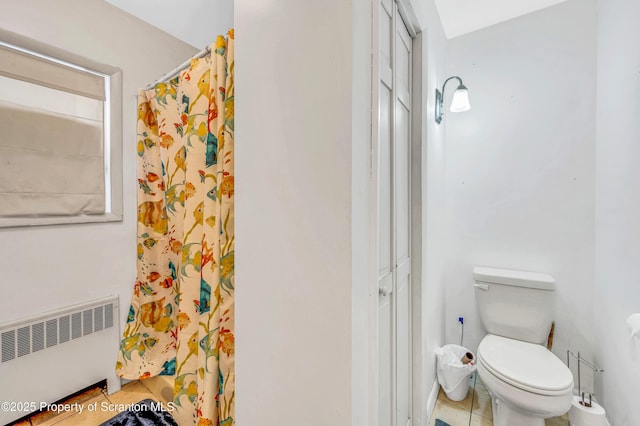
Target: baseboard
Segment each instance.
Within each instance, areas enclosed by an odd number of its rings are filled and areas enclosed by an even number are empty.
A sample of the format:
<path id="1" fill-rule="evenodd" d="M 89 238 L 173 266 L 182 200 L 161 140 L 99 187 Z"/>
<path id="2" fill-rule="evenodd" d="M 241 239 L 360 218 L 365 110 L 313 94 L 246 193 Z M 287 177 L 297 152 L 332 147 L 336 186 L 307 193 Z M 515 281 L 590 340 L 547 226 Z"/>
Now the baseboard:
<path id="1" fill-rule="evenodd" d="M 440 386 L 436 378 L 433 384 L 431 391 L 427 400 L 426 409 L 427 407 L 426 414 L 426 418 L 424 419 L 422 424 L 427 425 L 429 424 L 429 421 L 434 411 L 437 400 L 438 395 L 440 388 Z"/>

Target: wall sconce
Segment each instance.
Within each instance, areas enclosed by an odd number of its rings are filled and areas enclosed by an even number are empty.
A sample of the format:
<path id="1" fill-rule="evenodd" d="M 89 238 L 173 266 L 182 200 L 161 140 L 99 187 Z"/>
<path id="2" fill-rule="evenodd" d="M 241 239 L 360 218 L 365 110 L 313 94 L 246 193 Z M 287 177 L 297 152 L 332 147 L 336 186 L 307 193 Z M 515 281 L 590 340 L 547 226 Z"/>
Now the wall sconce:
<path id="1" fill-rule="evenodd" d="M 453 112 L 461 112 L 470 110 L 470 106 L 467 87 L 463 84 L 462 80 L 457 76 L 453 76 L 446 79 L 442 87 L 442 91 L 436 89 L 435 114 L 435 120 L 439 125 L 442 119 L 443 112 L 444 92 L 447 82 L 454 78 L 458 80 L 459 84 L 454 94 L 451 104 L 450 111 Z"/>

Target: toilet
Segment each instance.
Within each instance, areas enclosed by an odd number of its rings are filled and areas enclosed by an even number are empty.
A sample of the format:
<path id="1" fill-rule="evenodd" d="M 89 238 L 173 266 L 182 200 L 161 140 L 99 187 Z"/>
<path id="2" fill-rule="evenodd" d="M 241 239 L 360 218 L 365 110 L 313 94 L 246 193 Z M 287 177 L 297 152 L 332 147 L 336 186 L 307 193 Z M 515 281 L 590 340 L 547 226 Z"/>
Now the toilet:
<path id="1" fill-rule="evenodd" d="M 476 303 L 481 321 L 488 334 L 480 342 L 477 352 L 477 370 L 491 397 L 492 402 L 494 426 L 544 426 L 544 419 L 564 415 L 572 406 L 573 376 L 567 366 L 555 355 L 546 346 L 552 323 L 555 302 L 555 280 L 550 275 L 538 273 L 483 267 L 473 267 Z"/>

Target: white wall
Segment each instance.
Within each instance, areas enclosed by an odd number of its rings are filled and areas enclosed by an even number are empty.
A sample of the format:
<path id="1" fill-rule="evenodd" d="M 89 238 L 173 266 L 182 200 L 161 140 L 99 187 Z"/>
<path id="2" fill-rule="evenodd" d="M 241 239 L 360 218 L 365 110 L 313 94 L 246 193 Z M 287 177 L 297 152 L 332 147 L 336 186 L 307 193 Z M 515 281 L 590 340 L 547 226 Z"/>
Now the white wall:
<path id="1" fill-rule="evenodd" d="M 557 4 L 566 0 L 520 0 L 516 1 L 502 0 L 485 0 L 481 2 L 472 2 L 465 0 L 435 0 L 439 12 L 442 20 L 446 35 L 449 39 L 499 23 L 523 15 Z"/>
<path id="2" fill-rule="evenodd" d="M 351 424 L 352 416 L 352 119 L 352 74 L 353 16 L 351 3 L 338 0 L 303 2 L 292 0 L 269 2 L 258 0 L 237 0 L 235 4 L 235 24 L 239 42 L 236 53 L 236 97 L 236 231 L 237 423 L 245 425 L 306 425 Z"/>
<path id="3" fill-rule="evenodd" d="M 351 399 L 351 425 L 370 425 L 377 414 L 374 409 L 375 395 L 372 391 L 372 380 L 373 363 L 371 354 L 377 353 L 371 338 L 373 330 L 371 320 L 372 308 L 377 309 L 377 303 L 371 303 L 378 298 L 371 297 L 377 294 L 372 287 L 370 277 L 371 271 L 376 271 L 374 252 L 370 244 L 371 212 L 370 208 L 372 192 L 370 177 L 372 126 L 372 91 L 371 55 L 373 43 L 371 26 L 374 2 L 367 0 L 357 0 L 352 3 L 353 23 L 351 31 L 352 39 L 352 81 L 351 108 L 352 112 L 351 155 L 352 168 L 351 187 L 351 269 Z"/>
<path id="4" fill-rule="evenodd" d="M 626 330 L 625 321 L 630 314 L 640 311 L 640 286 L 638 282 L 640 251 L 640 169 L 637 164 L 640 157 L 640 38 L 640 3 L 636 1 L 614 0 L 600 0 L 598 4 L 598 90 L 596 157 L 596 250 L 594 306 L 594 316 L 597 363 L 606 370 L 597 382 L 596 395 L 604 404 L 611 424 L 615 426 L 630 426 L 640 424 L 640 408 L 637 403 L 637 396 L 640 392 L 640 342 L 632 340 Z"/>
<path id="5" fill-rule="evenodd" d="M 123 70 L 123 119 L 124 222 L 6 229 L 0 229 L 0 266 L 3 272 L 2 287 L 4 295 L 0 299 L 0 322 L 47 311 L 54 308 L 87 301 L 114 294 L 120 295 L 120 324 L 124 323 L 135 279 L 136 191 L 136 129 L 137 89 L 146 85 L 190 56 L 196 49 L 100 0 L 59 0 L 54 3 L 46 0 L 26 0 L 18 2 L 1 0 L 0 28 L 11 31 L 94 61 L 118 67 Z M 111 371 L 114 367 L 117 350 L 114 346 L 114 364 L 105 367 Z"/>
<path id="6" fill-rule="evenodd" d="M 105 0 L 114 5 L 199 49 L 202 49 L 214 42 L 217 35 L 226 33 L 228 29 L 233 27 L 233 0 L 190 0 L 186 2 L 177 0 L 155 0 L 151 3 L 147 0 Z"/>
<path id="7" fill-rule="evenodd" d="M 465 345 L 475 350 L 485 333 L 476 313 L 473 289 L 472 266 L 481 265 L 550 273 L 557 281 L 557 307 L 554 352 L 565 360 L 567 347 L 593 360 L 593 343 L 594 234 L 596 38 L 596 8 L 594 0 L 571 0 L 561 4 L 451 40 L 448 44 L 447 75 L 460 75 L 470 92 L 472 111 L 456 114 L 445 111 L 444 122 L 447 127 L 447 239 L 449 244 L 446 274 L 446 340 L 452 343 L 459 343 L 458 316 L 465 316 Z M 456 84 L 447 86 L 447 109 Z M 583 386 L 592 387 L 587 373 L 583 378 Z"/>

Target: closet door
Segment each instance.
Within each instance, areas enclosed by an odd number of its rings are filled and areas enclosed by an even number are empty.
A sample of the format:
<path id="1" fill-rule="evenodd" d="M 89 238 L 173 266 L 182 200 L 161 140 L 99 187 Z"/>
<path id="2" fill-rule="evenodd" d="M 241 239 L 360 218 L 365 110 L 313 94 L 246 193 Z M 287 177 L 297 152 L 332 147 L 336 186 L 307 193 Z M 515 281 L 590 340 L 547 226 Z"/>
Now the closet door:
<path id="1" fill-rule="evenodd" d="M 395 190 L 393 199 L 395 248 L 394 253 L 395 270 L 394 283 L 395 302 L 396 384 L 396 417 L 398 426 L 410 425 L 411 375 L 411 358 L 410 317 L 411 295 L 410 275 L 411 267 L 410 247 L 411 243 L 410 232 L 411 203 L 410 196 L 410 160 L 411 74 L 411 37 L 402 21 L 398 16 L 396 28 L 394 80 L 395 88 L 394 152 L 393 156 L 394 170 L 393 177 Z"/>
<path id="2" fill-rule="evenodd" d="M 377 194 L 378 297 L 378 350 L 379 372 L 378 401 L 379 407 L 378 426 L 405 426 L 410 424 L 411 400 L 411 369 L 410 308 L 411 304 L 410 283 L 411 258 L 410 253 L 410 174 L 411 38 L 398 12 L 396 4 L 391 0 L 382 0 L 380 5 L 379 22 L 380 41 L 379 46 L 379 88 L 378 111 Z"/>

